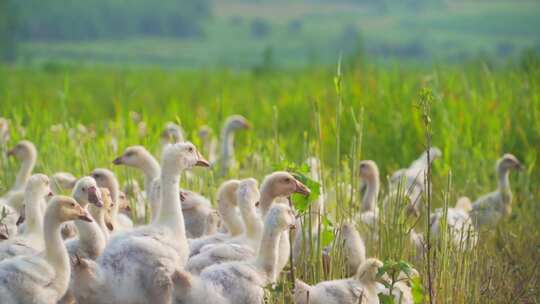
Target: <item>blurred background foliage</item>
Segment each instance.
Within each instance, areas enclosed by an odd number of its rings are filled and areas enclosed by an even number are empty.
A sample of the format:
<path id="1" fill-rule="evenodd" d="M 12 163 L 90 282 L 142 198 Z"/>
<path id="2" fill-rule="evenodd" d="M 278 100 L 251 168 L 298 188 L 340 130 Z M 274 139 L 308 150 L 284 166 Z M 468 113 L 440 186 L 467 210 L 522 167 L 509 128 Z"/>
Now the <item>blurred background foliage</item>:
<path id="1" fill-rule="evenodd" d="M 501 63 L 519 56 L 525 50 L 538 53 L 540 46 L 540 3 L 535 0 L 377 0 L 298 0 L 294 1 L 274 0 L 166 0 L 159 1 L 119 0 L 72 1 L 66 0 L 0 0 L 0 40 L 3 59 L 13 63 L 31 65 L 53 62 L 72 62 L 92 64 L 145 65 L 191 68 L 227 67 L 234 68 L 259 68 L 270 63 L 282 67 L 299 67 L 334 64 L 340 54 L 353 58 L 367 56 L 369 60 L 378 63 L 395 62 L 421 64 L 448 62 L 457 63 L 482 57 Z"/>

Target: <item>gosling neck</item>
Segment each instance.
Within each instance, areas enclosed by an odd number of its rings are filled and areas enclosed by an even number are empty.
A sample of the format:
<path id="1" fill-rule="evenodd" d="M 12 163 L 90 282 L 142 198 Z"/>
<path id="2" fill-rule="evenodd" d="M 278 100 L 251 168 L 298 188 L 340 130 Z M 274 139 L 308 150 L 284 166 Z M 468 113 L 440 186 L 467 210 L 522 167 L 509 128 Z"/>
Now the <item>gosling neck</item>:
<path id="1" fill-rule="evenodd" d="M 89 211 L 92 217 L 101 231 L 105 241 L 109 240 L 109 231 L 106 224 L 105 217 L 105 208 L 101 207 L 102 208 L 95 206 L 90 206 Z"/>
<path id="2" fill-rule="evenodd" d="M 250 239 L 254 240 L 258 240 L 260 237 L 263 229 L 263 225 L 261 221 L 258 217 L 256 211 L 254 207 L 254 203 L 246 201 L 247 202 L 239 202 L 240 210 L 246 229 L 246 236 Z"/>
<path id="3" fill-rule="evenodd" d="M 234 236 L 241 234 L 244 230 L 244 226 L 242 220 L 238 215 L 236 211 L 236 205 L 233 201 L 232 195 L 225 195 L 218 199 L 218 205 L 219 211 L 221 215 L 230 234 Z"/>
<path id="4" fill-rule="evenodd" d="M 62 222 L 54 212 L 46 212 L 44 222 L 45 257 L 48 262 L 56 272 L 56 276 L 52 283 L 52 287 L 60 294 L 64 294 L 67 289 L 71 273 L 68 253 L 61 237 L 61 226 Z"/>
<path id="5" fill-rule="evenodd" d="M 44 211 L 42 207 L 45 203 L 44 197 L 38 193 L 36 193 L 29 191 L 25 191 L 24 196 L 25 205 L 26 223 L 26 227 L 25 234 L 35 234 L 41 236 L 43 235 L 43 231 Z"/>
<path id="6" fill-rule="evenodd" d="M 276 277 L 278 260 L 279 256 L 279 247 L 280 239 L 283 233 L 275 228 L 271 220 L 266 220 L 264 228 L 261 243 L 256 261 L 256 265 L 264 272 L 271 281 L 274 281 Z"/>
<path id="7" fill-rule="evenodd" d="M 260 194 L 261 194 L 260 199 L 260 208 L 262 217 L 264 218 L 268 212 L 272 205 L 276 197 L 272 190 L 272 185 L 269 183 L 264 183 L 262 184 Z"/>
<path id="8" fill-rule="evenodd" d="M 159 164 L 155 158 L 149 153 L 143 157 L 143 161 L 144 160 L 141 164 L 140 168 L 142 171 L 144 175 L 145 181 L 144 179 L 145 189 L 147 193 L 148 194 L 151 188 L 151 185 L 152 181 L 159 177 L 161 173 L 161 169 Z"/>
<path id="9" fill-rule="evenodd" d="M 222 174 L 225 174 L 231 165 L 234 161 L 234 129 L 227 125 L 224 129 L 222 133 L 221 151 L 222 163 Z"/>
<path id="10" fill-rule="evenodd" d="M 362 212 L 367 211 L 371 211 L 375 210 L 378 197 L 379 189 L 380 185 L 378 176 L 375 176 L 368 179 L 366 179 L 366 190 L 362 198 L 361 210 Z"/>
<path id="11" fill-rule="evenodd" d="M 497 171 L 498 175 L 498 187 L 500 191 L 506 191 L 510 189 L 509 178 L 509 168 L 499 167 Z"/>
<path id="12" fill-rule="evenodd" d="M 22 190 L 26 185 L 34 167 L 36 162 L 37 155 L 34 153 L 30 153 L 28 157 L 28 158 L 23 159 L 21 166 L 16 177 L 15 186 L 14 184 L 14 189 L 18 190 Z"/>
<path id="13" fill-rule="evenodd" d="M 181 237 L 186 237 L 184 223 L 184 219 L 181 207 L 179 185 L 180 179 L 180 175 L 183 170 L 183 168 L 178 169 L 173 166 L 168 166 L 164 165 L 164 170 L 162 170 L 160 179 L 161 185 L 160 189 L 161 193 L 161 205 L 159 209 L 156 221 L 156 224 L 171 228 L 174 234 Z"/>

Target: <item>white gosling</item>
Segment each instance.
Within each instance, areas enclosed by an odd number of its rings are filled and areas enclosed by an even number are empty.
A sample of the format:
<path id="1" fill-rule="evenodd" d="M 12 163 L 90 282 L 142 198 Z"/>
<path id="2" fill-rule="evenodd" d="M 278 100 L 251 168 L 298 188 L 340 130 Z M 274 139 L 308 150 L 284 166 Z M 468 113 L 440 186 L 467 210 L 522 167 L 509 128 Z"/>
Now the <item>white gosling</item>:
<path id="1" fill-rule="evenodd" d="M 172 276 L 175 285 L 174 296 L 174 303 L 194 304 L 199 303 L 208 303 L 208 299 L 212 299 L 212 303 L 225 303 L 236 304 L 263 303 L 265 286 L 275 281 L 280 271 L 277 266 L 277 261 L 279 257 L 279 239 L 295 222 L 295 217 L 293 212 L 287 205 L 277 204 L 270 209 L 265 219 L 263 237 L 257 257 L 247 261 L 239 261 L 210 266 L 203 271 L 198 277 L 184 271 L 178 271 Z"/>
<path id="2" fill-rule="evenodd" d="M 311 286 L 298 279 L 296 280 L 295 285 L 294 296 L 296 304 L 352 304 L 363 303 L 372 304 L 379 303 L 378 295 L 379 278 L 377 277 L 378 269 L 383 266 L 382 262 L 373 258 L 365 260 L 357 270 L 356 274 L 349 279 L 345 279 L 321 282 L 313 286 Z"/>
<path id="3" fill-rule="evenodd" d="M 105 236 L 95 219 L 91 222 L 75 221 L 75 225 L 78 231 L 78 238 L 70 239 L 66 241 L 66 247 L 71 257 L 77 256 L 83 258 L 95 259 L 101 254 L 105 247 L 106 243 Z M 85 209 L 91 204 L 95 205 L 100 208 L 103 207 L 102 195 L 100 190 L 97 185 L 96 181 L 91 176 L 85 176 L 78 180 L 72 192 L 72 196 L 79 205 Z"/>
<path id="4" fill-rule="evenodd" d="M 24 192 L 25 208 L 25 216 L 26 228 L 24 232 L 11 239 L 0 243 L 0 260 L 2 260 L 19 255 L 33 254 L 42 251 L 45 247 L 44 241 L 43 224 L 44 213 L 41 205 L 45 202 L 45 197 L 50 194 L 49 179 L 46 175 L 40 174 L 34 174 L 29 179 Z"/>
<path id="5" fill-rule="evenodd" d="M 200 253 L 201 248 L 209 244 L 221 243 L 230 237 L 238 236 L 244 232 L 244 226 L 240 217 L 236 209 L 237 204 L 236 199 L 236 192 L 240 183 L 240 180 L 230 180 L 221 184 L 217 192 L 216 198 L 218 206 L 218 211 L 221 216 L 224 225 L 228 232 L 226 233 L 219 233 L 191 240 L 189 244 L 190 248 L 190 257 L 194 256 Z"/>
<path id="6" fill-rule="evenodd" d="M 4 240 L 15 236 L 18 232 L 17 225 L 17 221 L 22 210 L 24 195 L 24 189 L 35 165 L 37 157 L 37 151 L 33 143 L 26 140 L 22 140 L 11 149 L 7 151 L 7 156 L 12 156 L 21 162 L 21 166 L 16 176 L 16 179 L 14 184 L 10 190 L 0 198 L 0 212 L 6 214 L 6 215 L 0 228 L 0 240 Z"/>
<path id="7" fill-rule="evenodd" d="M 205 230 L 206 224 L 206 220 L 210 214 L 216 210 L 212 209 L 210 201 L 206 198 L 199 194 L 191 191 L 181 190 L 182 197 L 181 201 L 182 211 L 184 215 L 185 223 L 186 227 L 186 231 L 188 238 L 198 238 L 203 236 Z"/>
<path id="8" fill-rule="evenodd" d="M 180 195 L 178 185 L 182 171 L 195 166 L 209 166 L 208 162 L 204 160 L 193 144 L 185 142 L 167 146 L 164 150 L 162 159 L 161 188 L 162 203 L 155 221 L 149 225 L 139 227 L 131 231 L 118 235 L 110 240 L 102 255 L 94 262 L 87 259 L 81 259 L 81 270 L 73 280 L 84 280 L 84 287 L 77 292 L 89 303 L 170 303 L 172 292 L 172 286 L 171 275 L 177 270 L 182 269 L 187 261 L 189 252 L 183 216 L 180 203 Z"/>
<path id="9" fill-rule="evenodd" d="M 410 203 L 408 207 L 408 210 L 418 216 L 420 214 L 421 206 L 421 200 L 422 194 L 425 190 L 426 180 L 425 181 L 428 165 L 428 151 L 424 151 L 419 158 L 412 162 L 408 168 L 401 169 L 393 173 L 390 180 L 391 189 L 395 190 L 399 184 L 410 199 Z M 430 165 L 434 161 L 442 156 L 441 150 L 435 147 L 431 147 L 429 150 Z"/>
<path id="10" fill-rule="evenodd" d="M 509 174 L 511 170 L 519 170 L 523 169 L 523 166 L 515 156 L 511 154 L 504 154 L 497 162 L 496 167 L 496 171 L 498 179 L 498 185 L 497 190 L 479 197 L 472 205 L 472 209 L 470 213 L 474 223 L 477 227 L 486 226 L 494 226 L 502 219 L 510 215 L 512 208 L 512 194 L 509 179 Z"/>
<path id="11" fill-rule="evenodd" d="M 237 194 L 238 205 L 245 225 L 245 230 L 243 234 L 227 240 L 222 244 L 212 245 L 207 245 L 202 248 L 200 254 L 190 257 L 185 269 L 192 273 L 197 274 L 210 265 L 232 261 L 245 260 L 255 256 L 261 242 L 263 227 L 262 221 L 256 210 L 256 205 L 260 198 L 257 180 L 250 178 L 241 181 L 238 187 Z"/>
<path id="12" fill-rule="evenodd" d="M 157 216 L 160 202 L 159 201 L 158 185 L 159 181 L 159 177 L 161 173 L 161 169 L 159 164 L 155 157 L 142 146 L 131 146 L 126 148 L 123 154 L 113 160 L 113 164 L 118 165 L 123 165 L 141 170 L 144 175 L 144 189 L 145 195 L 150 205 L 151 218 L 153 222 Z"/>
<path id="13" fill-rule="evenodd" d="M 244 117 L 240 115 L 233 115 L 228 117 L 224 124 L 221 133 L 220 154 L 219 164 L 220 162 L 220 172 L 221 176 L 225 176 L 231 168 L 235 167 L 236 163 L 234 151 L 234 133 L 238 130 L 243 129 L 247 129 L 251 128 L 249 121 Z"/>
<path id="14" fill-rule="evenodd" d="M 364 195 L 362 197 L 360 208 L 361 212 L 359 216 L 359 220 L 368 227 L 375 231 L 378 223 L 378 212 L 379 212 L 377 204 L 380 186 L 379 169 L 375 162 L 371 160 L 364 160 L 360 162 L 359 171 L 360 178 L 361 178 L 365 187 Z"/>
<path id="15" fill-rule="evenodd" d="M 90 215 L 73 199 L 65 196 L 54 196 L 48 204 L 44 220 L 44 229 L 45 251 L 40 254 L 17 257 L 0 262 L 0 303 L 10 304 L 23 303 L 33 303 L 56 304 L 67 291 L 71 273 L 69 257 L 61 236 L 61 224 L 66 221 L 75 220 L 91 221 Z"/>
<path id="16" fill-rule="evenodd" d="M 470 200 L 466 197 L 462 197 L 458 199 L 455 208 L 448 208 L 446 217 L 447 224 L 446 224 L 451 242 L 457 249 L 466 249 L 476 245 L 477 239 L 477 234 L 469 213 L 473 209 Z M 443 210 L 439 208 L 431 215 L 430 222 L 431 235 L 437 240 L 440 239 L 441 227 L 444 214 Z"/>
<path id="17" fill-rule="evenodd" d="M 112 233 L 117 233 L 129 230 L 133 228 L 133 223 L 129 217 L 124 214 L 120 213 L 120 193 L 119 184 L 117 179 L 113 172 L 107 169 L 101 168 L 97 168 L 92 171 L 91 175 L 96 181 L 98 186 L 101 187 L 107 188 L 109 191 L 113 201 L 113 205 L 111 217 L 111 224 L 113 229 Z"/>
<path id="18" fill-rule="evenodd" d="M 260 214 L 264 218 L 271 207 L 294 193 L 298 193 L 302 195 L 309 195 L 311 192 L 309 188 L 293 177 L 290 173 L 283 171 L 277 171 L 266 176 L 261 185 L 260 193 L 261 195 L 259 203 Z M 288 263 L 290 250 L 289 232 L 282 232 L 279 245 L 279 255 L 277 268 L 279 273 Z"/>

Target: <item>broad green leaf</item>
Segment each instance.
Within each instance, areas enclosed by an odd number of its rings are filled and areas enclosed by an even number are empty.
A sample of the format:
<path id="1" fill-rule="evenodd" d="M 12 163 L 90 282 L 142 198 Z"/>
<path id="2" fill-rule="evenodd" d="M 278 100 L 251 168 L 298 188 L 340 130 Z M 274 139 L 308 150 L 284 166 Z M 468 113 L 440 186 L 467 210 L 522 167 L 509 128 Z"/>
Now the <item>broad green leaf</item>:
<path id="1" fill-rule="evenodd" d="M 380 293 L 379 295 L 378 293 L 379 300 L 381 304 L 394 304 L 394 298 L 392 296 Z"/>

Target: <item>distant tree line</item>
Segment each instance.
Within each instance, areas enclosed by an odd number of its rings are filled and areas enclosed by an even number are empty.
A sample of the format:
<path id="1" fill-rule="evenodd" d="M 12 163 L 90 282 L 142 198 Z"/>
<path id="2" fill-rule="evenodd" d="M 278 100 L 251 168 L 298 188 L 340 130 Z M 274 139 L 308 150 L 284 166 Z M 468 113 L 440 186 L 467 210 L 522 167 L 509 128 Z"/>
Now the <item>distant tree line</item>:
<path id="1" fill-rule="evenodd" d="M 25 41 L 74 41 L 104 39 L 118 39 L 136 36 L 155 36 L 190 37 L 203 35 L 203 23 L 211 14 L 211 4 L 210 0 L 97 0 L 84 1 L 62 0 L 0 0 L 0 43 L 2 56 L 6 57 L 6 47 L 15 44 L 14 40 Z"/>

